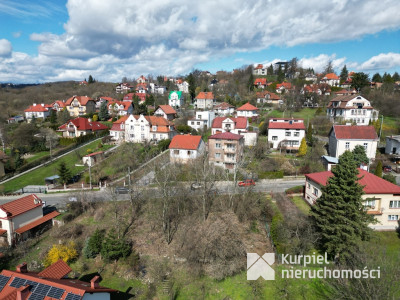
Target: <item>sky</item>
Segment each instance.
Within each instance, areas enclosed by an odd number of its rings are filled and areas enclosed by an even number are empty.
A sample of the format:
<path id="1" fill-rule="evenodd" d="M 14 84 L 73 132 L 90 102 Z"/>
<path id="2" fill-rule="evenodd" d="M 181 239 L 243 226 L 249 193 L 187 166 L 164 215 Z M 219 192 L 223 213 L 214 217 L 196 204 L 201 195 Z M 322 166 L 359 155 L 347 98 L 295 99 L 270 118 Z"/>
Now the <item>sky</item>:
<path id="1" fill-rule="evenodd" d="M 141 75 L 162 75 L 171 76 L 186 75 L 194 69 L 206 70 L 214 73 L 220 70 L 231 71 L 246 65 L 262 63 L 268 65 L 277 61 L 285 61 L 296 57 L 302 67 L 310 67 L 320 73 L 330 60 L 337 74 L 346 64 L 347 70 L 371 74 L 400 71 L 400 1 L 396 0 L 246 0 L 150 0 L 146 1 L 84 0 L 0 0 L 0 82 L 23 83 L 38 83 L 71 80 L 81 81 L 91 75 L 98 81 L 120 82 L 123 77 L 136 78 Z"/>

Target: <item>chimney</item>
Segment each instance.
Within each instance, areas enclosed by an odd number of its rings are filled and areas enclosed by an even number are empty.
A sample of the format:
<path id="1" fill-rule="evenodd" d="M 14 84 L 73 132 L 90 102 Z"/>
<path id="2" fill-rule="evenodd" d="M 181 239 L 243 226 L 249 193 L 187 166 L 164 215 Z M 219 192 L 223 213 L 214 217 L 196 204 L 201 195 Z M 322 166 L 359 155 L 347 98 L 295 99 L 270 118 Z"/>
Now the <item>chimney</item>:
<path id="1" fill-rule="evenodd" d="M 91 288 L 94 289 L 99 288 L 100 276 L 96 276 L 90 281 L 91 285 Z"/>
<path id="2" fill-rule="evenodd" d="M 36 106 L 36 103 L 33 103 L 33 106 Z"/>
<path id="3" fill-rule="evenodd" d="M 27 267 L 27 263 L 25 262 L 24 262 L 20 264 L 16 267 L 17 272 L 22 273 L 27 273 L 28 271 Z"/>
<path id="4" fill-rule="evenodd" d="M 30 294 L 29 285 L 26 286 L 21 286 L 17 291 L 17 295 L 16 300 L 27 300 L 28 298 L 29 292 Z"/>

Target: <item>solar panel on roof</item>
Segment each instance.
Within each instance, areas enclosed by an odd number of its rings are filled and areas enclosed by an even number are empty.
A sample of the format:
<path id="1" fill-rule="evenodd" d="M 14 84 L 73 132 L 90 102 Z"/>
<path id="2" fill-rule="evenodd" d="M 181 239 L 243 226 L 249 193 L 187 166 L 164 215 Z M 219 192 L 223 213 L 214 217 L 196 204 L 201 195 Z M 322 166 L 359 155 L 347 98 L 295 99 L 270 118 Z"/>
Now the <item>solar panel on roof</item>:
<path id="1" fill-rule="evenodd" d="M 28 299 L 29 300 L 43 300 L 45 297 L 46 296 L 35 293 L 32 293 Z"/>
<path id="2" fill-rule="evenodd" d="M 24 285 L 28 285 L 32 287 L 31 290 L 32 291 L 35 289 L 38 284 L 39 283 L 29 280 L 27 280 Z"/>
<path id="3" fill-rule="evenodd" d="M 66 300 L 80 300 L 81 298 L 81 296 L 76 294 L 70 293 L 68 293 L 65 299 Z"/>
<path id="4" fill-rule="evenodd" d="M 5 275 L 0 275 L 0 291 L 2 290 L 10 278 L 11 277 L 3 276 Z"/>
<path id="5" fill-rule="evenodd" d="M 60 299 L 63 294 L 64 294 L 65 290 L 63 289 L 58 288 L 54 287 L 51 287 L 51 288 L 47 294 L 48 297 L 51 297 L 56 299 Z"/>
<path id="6" fill-rule="evenodd" d="M 22 278 L 16 277 L 15 276 L 11 284 L 10 285 L 11 287 L 18 288 L 24 285 L 25 285 L 25 284 L 27 280 Z"/>
<path id="7" fill-rule="evenodd" d="M 46 296 L 49 291 L 51 287 L 51 286 L 39 283 L 35 289 L 34 292 L 35 294 L 39 294 L 45 296 Z"/>

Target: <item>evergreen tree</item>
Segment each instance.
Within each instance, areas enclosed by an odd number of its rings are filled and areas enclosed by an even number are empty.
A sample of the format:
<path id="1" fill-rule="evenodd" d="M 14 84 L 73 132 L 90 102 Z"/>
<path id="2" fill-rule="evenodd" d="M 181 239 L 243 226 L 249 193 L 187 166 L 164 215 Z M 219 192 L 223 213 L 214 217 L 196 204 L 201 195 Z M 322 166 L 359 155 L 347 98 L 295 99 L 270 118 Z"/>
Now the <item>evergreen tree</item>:
<path id="1" fill-rule="evenodd" d="M 308 127 L 307 131 L 306 136 L 307 143 L 311 146 L 313 145 L 312 127 L 312 125 L 310 121 Z"/>
<path id="2" fill-rule="evenodd" d="M 382 81 L 382 77 L 379 73 L 375 73 L 372 78 L 373 83 L 374 82 L 378 82 L 381 83 Z"/>
<path id="3" fill-rule="evenodd" d="M 375 174 L 377 176 L 382 178 L 383 170 L 382 172 L 383 167 L 382 162 L 383 161 L 379 160 L 376 167 L 374 175 Z"/>
<path id="4" fill-rule="evenodd" d="M 267 75 L 273 75 L 274 73 L 274 69 L 272 64 L 270 64 L 270 65 L 267 69 Z"/>
<path id="5" fill-rule="evenodd" d="M 59 165 L 58 171 L 59 179 L 60 183 L 64 184 L 68 183 L 68 182 L 72 177 L 70 170 L 67 167 L 65 162 L 63 160 Z"/>
<path id="6" fill-rule="evenodd" d="M 70 114 L 66 108 L 65 108 L 60 112 L 58 113 L 57 117 L 58 121 L 60 124 L 64 124 L 70 120 L 71 118 Z"/>
<path id="7" fill-rule="evenodd" d="M 57 122 L 57 113 L 56 111 L 52 109 L 50 112 L 50 117 L 49 117 L 51 125 L 52 124 L 56 124 Z"/>
<path id="8" fill-rule="evenodd" d="M 361 72 L 357 72 L 359 73 L 354 73 L 352 78 L 352 82 L 351 86 L 357 90 L 358 91 L 360 91 L 363 87 L 368 86 L 369 82 L 369 78 L 368 74 Z"/>
<path id="9" fill-rule="evenodd" d="M 367 165 L 369 164 L 369 160 L 366 154 L 365 148 L 363 146 L 359 145 L 358 145 L 352 150 L 357 167 L 361 167 L 360 166 L 362 163 Z"/>
<path id="10" fill-rule="evenodd" d="M 189 86 L 189 92 L 192 102 L 195 99 L 196 95 L 195 90 L 196 92 L 196 84 L 195 77 L 192 72 L 187 76 L 186 81 L 188 82 Z"/>
<path id="11" fill-rule="evenodd" d="M 252 72 L 251 72 L 249 77 L 247 86 L 249 91 L 249 92 L 254 90 L 254 77 Z"/>
<path id="12" fill-rule="evenodd" d="M 282 67 L 280 64 L 279 67 L 277 75 L 278 77 L 277 76 L 277 80 L 279 83 L 283 82 L 284 78 L 285 80 L 285 75 L 282 69 Z"/>
<path id="13" fill-rule="evenodd" d="M 333 176 L 329 178 L 326 185 L 321 188 L 322 192 L 321 196 L 311 208 L 310 217 L 314 228 L 318 236 L 317 247 L 321 252 L 326 252 L 331 259 L 338 259 L 338 263 L 347 263 L 352 260 L 352 255 L 358 251 L 359 242 L 368 239 L 370 231 L 368 226 L 373 220 L 373 216 L 367 214 L 362 202 L 363 187 L 358 182 L 358 169 L 352 152 L 347 151 L 339 157 L 339 163 L 332 170 Z"/>
<path id="14" fill-rule="evenodd" d="M 105 101 L 101 103 L 99 111 L 99 115 L 98 116 L 101 121 L 105 121 L 109 119 L 110 117 L 108 110 L 107 103 L 106 101 Z"/>
<path id="15" fill-rule="evenodd" d="M 395 82 L 400 81 L 400 76 L 398 72 L 395 72 L 392 77 L 392 80 Z"/>
<path id="16" fill-rule="evenodd" d="M 131 246 L 123 237 L 119 238 L 117 236 L 115 230 L 112 229 L 107 235 L 104 240 L 102 245 L 101 252 L 102 257 L 103 257 L 108 260 L 117 260 L 120 258 L 129 256 L 132 250 Z"/>
<path id="17" fill-rule="evenodd" d="M 307 153 L 307 145 L 306 140 L 304 137 L 301 141 L 301 142 L 297 156 L 305 156 Z"/>
<path id="18" fill-rule="evenodd" d="M 341 71 L 340 76 L 340 82 L 342 83 L 346 81 L 348 77 L 348 71 L 346 66 L 345 64 Z"/>
<path id="19" fill-rule="evenodd" d="M 89 75 L 88 84 L 94 83 L 95 81 L 93 77 L 91 76 L 93 75 Z"/>
<path id="20" fill-rule="evenodd" d="M 330 60 L 329 60 L 325 68 L 325 71 L 324 69 L 325 74 L 332 73 L 334 72 L 333 67 L 332 61 Z"/>
<path id="21" fill-rule="evenodd" d="M 147 105 L 153 106 L 155 103 L 155 99 L 153 94 L 150 94 L 146 96 L 145 103 Z"/>
<path id="22" fill-rule="evenodd" d="M 96 229 L 96 230 L 92 236 L 88 239 L 85 246 L 83 250 L 84 254 L 87 258 L 93 258 L 97 256 L 101 251 L 104 238 L 104 232 L 98 229 Z"/>

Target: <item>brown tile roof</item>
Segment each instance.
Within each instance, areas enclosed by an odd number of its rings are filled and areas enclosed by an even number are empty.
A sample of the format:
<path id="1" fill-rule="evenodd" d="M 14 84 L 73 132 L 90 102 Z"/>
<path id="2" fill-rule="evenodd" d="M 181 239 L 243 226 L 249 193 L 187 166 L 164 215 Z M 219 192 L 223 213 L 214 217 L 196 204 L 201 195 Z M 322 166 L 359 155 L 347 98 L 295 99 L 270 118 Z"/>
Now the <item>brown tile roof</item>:
<path id="1" fill-rule="evenodd" d="M 69 274 L 72 270 L 62 259 L 61 259 L 56 262 L 45 269 L 39 273 L 38 272 L 38 276 L 46 278 L 55 279 L 60 279 L 64 277 Z"/>
<path id="2" fill-rule="evenodd" d="M 375 126 L 359 126 L 353 125 L 355 126 L 349 125 L 334 125 L 331 130 L 332 131 L 333 130 L 335 135 L 337 139 L 346 139 L 365 140 L 363 139 L 370 140 L 377 140 L 378 138 L 376 131 L 374 127 Z"/>
<path id="3" fill-rule="evenodd" d="M 34 221 L 15 230 L 16 233 L 21 234 L 34 228 L 50 220 L 59 215 L 60 215 L 60 213 L 56 211 L 54 211 Z"/>
<path id="4" fill-rule="evenodd" d="M 93 131 L 104 130 L 108 129 L 108 127 L 99 122 L 89 122 L 88 118 L 79 117 L 74 119 L 73 119 L 59 127 L 59 130 L 63 130 L 67 128 L 68 124 L 72 123 L 73 124 L 74 124 L 78 131 L 85 131 L 89 130 Z"/>
<path id="5" fill-rule="evenodd" d="M 229 132 L 225 132 L 221 133 L 218 133 L 211 136 L 210 135 L 208 139 L 216 139 L 233 140 L 239 140 L 243 138 L 243 136 L 238 134 L 236 134 Z"/>
<path id="6" fill-rule="evenodd" d="M 212 92 L 200 92 L 196 97 L 195 99 L 213 99 L 215 98 Z"/>
<path id="7" fill-rule="evenodd" d="M 301 119 L 288 119 L 287 121 L 283 122 L 274 122 L 270 120 L 268 127 L 270 129 L 298 129 L 305 130 L 305 127 L 304 122 L 293 122 L 293 120 L 303 120 Z M 280 119 L 278 118 L 273 118 L 276 119 Z"/>
<path id="8" fill-rule="evenodd" d="M 95 100 L 87 96 L 73 96 L 66 100 L 65 104 L 66 106 L 70 106 L 73 100 L 76 99 L 79 101 L 80 105 L 85 106 L 86 106 L 89 101 L 93 101 Z"/>
<path id="9" fill-rule="evenodd" d="M 329 73 L 325 75 L 324 78 L 326 77 L 328 80 L 339 80 L 339 77 L 334 73 Z"/>
<path id="10" fill-rule="evenodd" d="M 35 104 L 37 105 L 33 105 L 24 110 L 24 112 L 45 112 L 49 111 L 49 107 L 48 109 L 47 105 L 45 106 L 40 105 L 42 104 Z"/>
<path id="11" fill-rule="evenodd" d="M 336 102 L 341 102 L 338 108 L 345 108 L 348 101 L 352 100 L 361 95 L 357 94 L 349 94 L 351 95 L 346 95 L 338 96 L 334 98 L 329 102 L 328 107 L 328 108 L 333 107 L 333 103 Z"/>
<path id="12" fill-rule="evenodd" d="M 159 105 L 158 108 L 161 108 L 164 112 L 166 114 L 177 114 L 177 112 L 169 105 Z"/>
<path id="13" fill-rule="evenodd" d="M 36 194 L 32 194 L 6 203 L 2 205 L 0 205 L 0 209 L 7 213 L 7 218 L 12 218 L 18 215 L 26 212 L 35 208 L 43 206 L 42 205 L 42 200 L 35 195 Z"/>
<path id="14" fill-rule="evenodd" d="M 256 78 L 254 82 L 254 85 L 266 85 L 267 83 L 267 79 L 265 78 Z"/>
<path id="15" fill-rule="evenodd" d="M 254 111 L 259 110 L 259 109 L 248 102 L 247 103 L 238 108 L 237 111 Z"/>
<path id="16" fill-rule="evenodd" d="M 177 135 L 173 137 L 169 146 L 169 149 L 178 149 L 193 150 L 197 150 L 201 142 L 201 136 L 187 135 Z"/>
<path id="17" fill-rule="evenodd" d="M 212 128 L 222 128 L 222 122 L 227 119 L 228 119 L 232 120 L 235 124 L 235 129 L 246 129 L 247 127 L 247 118 L 243 117 L 232 118 L 226 117 L 217 117 L 213 120 L 212 124 Z"/>

